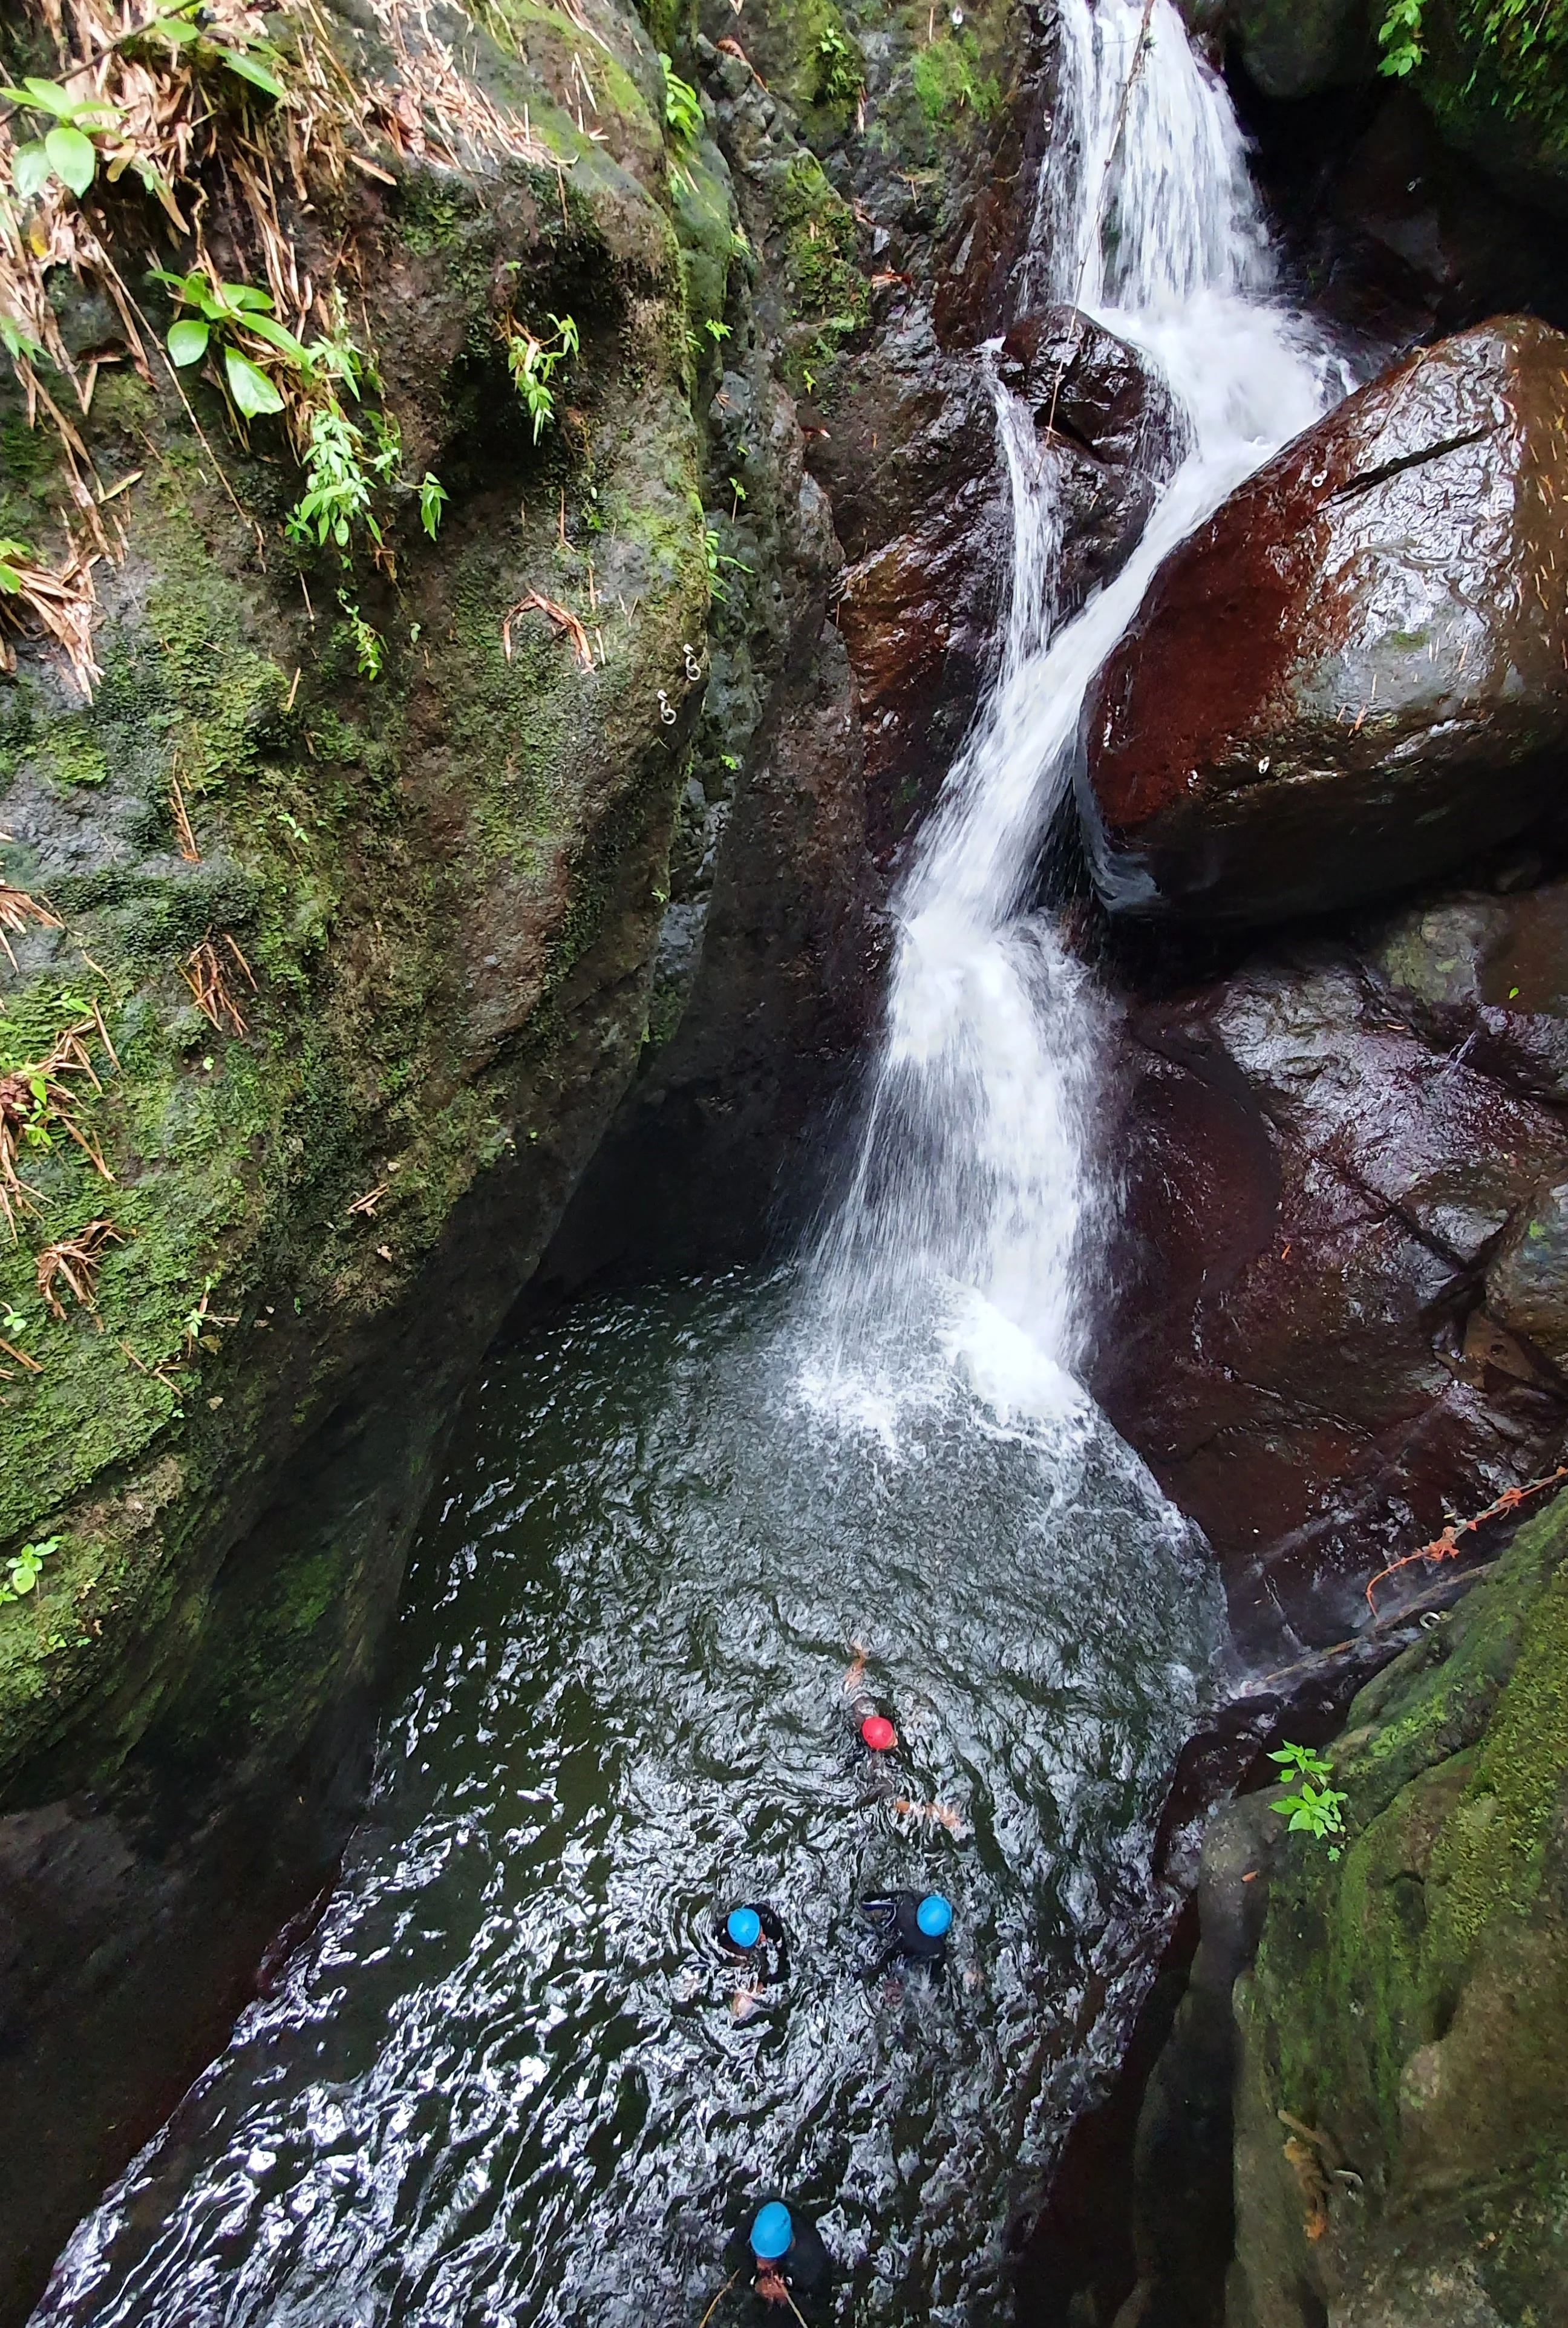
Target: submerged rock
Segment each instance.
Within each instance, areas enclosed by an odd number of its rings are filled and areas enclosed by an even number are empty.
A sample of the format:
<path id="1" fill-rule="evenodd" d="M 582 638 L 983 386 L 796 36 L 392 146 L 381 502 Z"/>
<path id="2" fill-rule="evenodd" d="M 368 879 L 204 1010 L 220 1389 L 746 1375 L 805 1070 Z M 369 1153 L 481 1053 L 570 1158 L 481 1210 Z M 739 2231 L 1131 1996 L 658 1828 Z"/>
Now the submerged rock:
<path id="1" fill-rule="evenodd" d="M 1323 419 L 1243 485 L 1163 567 L 1086 708 L 1083 808 L 1100 889 L 1114 912 L 1255 922 L 1339 906 L 1427 877 L 1524 828 L 1555 798 L 1557 757 L 1568 734 L 1568 338 L 1530 319 L 1507 319 L 1416 352 Z"/>

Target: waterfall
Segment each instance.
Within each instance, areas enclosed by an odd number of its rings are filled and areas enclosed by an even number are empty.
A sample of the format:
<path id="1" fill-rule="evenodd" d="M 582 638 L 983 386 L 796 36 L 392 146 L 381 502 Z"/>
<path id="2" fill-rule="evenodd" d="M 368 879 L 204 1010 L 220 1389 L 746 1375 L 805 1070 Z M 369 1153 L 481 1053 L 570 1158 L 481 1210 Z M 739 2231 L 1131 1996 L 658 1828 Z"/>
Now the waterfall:
<path id="1" fill-rule="evenodd" d="M 1083 1269 L 1096 1207 L 1087 1136 L 1102 1014 L 1089 979 L 1043 913 L 1028 910 L 1040 841 L 1069 775 L 1085 692 L 1134 615 L 1158 564 L 1253 470 L 1349 387 L 1307 327 L 1273 298 L 1271 252 L 1225 87 L 1194 54 L 1170 0 L 1059 0 L 1060 99 L 1022 280 L 1024 306 L 1074 303 L 1141 351 L 1166 379 L 1188 425 L 1186 450 L 1124 568 L 1068 623 L 1053 623 L 1052 578 L 1058 548 L 1054 451 L 1038 439 L 1031 414 L 991 375 L 1014 516 L 1014 565 L 1008 629 L 996 680 L 892 903 L 897 935 L 886 1019 L 850 1187 L 818 1240 L 812 1268 L 833 1324 L 832 1381 L 900 1369 L 930 1340 L 1003 1417 L 1061 1418 L 1082 1411 Z"/>

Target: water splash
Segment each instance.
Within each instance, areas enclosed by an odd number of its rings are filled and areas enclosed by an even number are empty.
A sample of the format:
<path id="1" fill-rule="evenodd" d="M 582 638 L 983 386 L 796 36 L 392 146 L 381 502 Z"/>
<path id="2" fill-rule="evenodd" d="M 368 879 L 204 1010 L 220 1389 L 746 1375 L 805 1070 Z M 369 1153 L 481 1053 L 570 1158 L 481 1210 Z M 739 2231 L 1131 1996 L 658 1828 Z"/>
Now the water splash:
<path id="1" fill-rule="evenodd" d="M 1236 123 L 1222 85 L 1192 53 L 1171 0 L 1062 0 L 1058 146 L 1044 173 L 1027 296 L 1075 303 L 1141 352 L 1168 381 L 1188 427 L 1188 447 L 1124 568 L 1068 624 L 1055 626 L 1051 579 L 1060 545 L 1054 451 L 1026 409 L 992 377 L 1014 514 L 1014 577 L 1007 635 L 996 686 L 923 834 L 893 908 L 899 929 L 886 1024 L 849 1191 L 820 1237 L 814 1260 L 835 1347 L 823 1380 L 841 1385 L 908 1366 L 910 1351 L 936 1332 L 957 1368 L 1002 1411 L 1063 1422 L 1084 1414 L 1075 1375 L 1086 1322 L 1081 1280 L 1096 1212 L 1088 1131 L 1103 1034 L 1097 997 L 1047 916 L 1028 910 L 1042 836 L 1069 777 L 1086 691 L 1134 614 L 1157 565 L 1242 479 L 1349 385 L 1306 327 L 1271 298 L 1271 259 Z"/>

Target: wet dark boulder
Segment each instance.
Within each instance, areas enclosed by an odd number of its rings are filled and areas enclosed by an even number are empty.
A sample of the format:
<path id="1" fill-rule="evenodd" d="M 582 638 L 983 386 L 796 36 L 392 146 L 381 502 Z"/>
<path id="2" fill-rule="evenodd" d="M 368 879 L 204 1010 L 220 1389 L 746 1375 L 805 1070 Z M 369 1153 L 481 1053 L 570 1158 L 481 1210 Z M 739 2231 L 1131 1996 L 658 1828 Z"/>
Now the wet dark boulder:
<path id="1" fill-rule="evenodd" d="M 1568 709 L 1568 338 L 1531 319 L 1506 319 L 1415 352 L 1345 403 L 1249 479 L 1164 565 L 1086 708 L 1081 803 L 1098 883 L 1113 911 L 1254 923 L 1338 907 L 1429 877 L 1526 828 L 1555 799 Z"/>
<path id="2" fill-rule="evenodd" d="M 1119 1076 L 1129 1098 L 1119 1144 L 1128 1159 L 1124 1240 L 1094 1379 L 1097 1396 L 1177 1503 L 1200 1521 L 1223 1561 L 1235 1615 L 1249 1644 L 1267 1657 L 1290 1639 L 1333 1640 L 1357 1619 L 1366 1572 L 1435 1535 L 1451 1511 L 1469 1512 L 1555 1463 L 1568 1409 L 1549 1334 L 1506 1256 L 1540 1211 L 1539 1191 L 1568 1183 L 1568 1141 L 1554 1112 L 1445 1047 L 1372 968 L 1341 944 L 1261 957 L 1204 992 L 1132 1009 Z"/>
<path id="3" fill-rule="evenodd" d="M 1188 448 L 1188 425 L 1165 380 L 1139 351 L 1076 308 L 1058 305 L 1019 320 L 1007 333 L 998 368 L 1004 384 L 1031 406 L 1040 443 L 1050 447 L 1056 461 L 1054 484 L 1061 513 L 1061 540 L 1053 593 L 1058 618 L 1067 618 L 1082 605 L 1092 589 L 1114 576 L 1141 537 L 1161 486 Z"/>
<path id="4" fill-rule="evenodd" d="M 913 303 L 888 333 L 859 395 L 809 440 L 814 470 L 826 480 L 850 564 L 842 578 L 836 615 L 854 677 L 864 743 L 869 833 L 874 854 L 885 864 L 940 783 L 975 711 L 996 654 L 1006 608 L 1011 559 L 1012 519 L 990 384 L 979 358 L 941 347 L 929 312 Z"/>
<path id="5" fill-rule="evenodd" d="M 1178 0 L 1181 12 L 1194 32 L 1216 42 L 1229 36 L 1251 80 L 1269 98 L 1293 99 L 1314 95 L 1366 77 L 1376 53 L 1371 36 L 1367 0 Z"/>
<path id="6" fill-rule="evenodd" d="M 970 723 L 998 653 L 1011 566 L 1012 514 L 989 374 L 974 354 L 944 351 L 929 316 L 914 307 L 884 342 L 877 371 L 812 447 L 812 467 L 827 480 L 851 566 L 844 577 L 838 616 L 855 675 L 866 745 L 866 776 L 873 846 L 885 857 L 933 794 Z M 1031 406 L 1040 443 L 1054 449 L 1062 533 L 1053 587 L 1057 616 L 1070 616 L 1131 553 L 1183 443 L 1182 423 L 1166 385 L 1133 348 L 1075 309 L 1058 305 L 1017 321 L 1005 338 L 998 365 L 1003 383 Z"/>
<path id="7" fill-rule="evenodd" d="M 1568 882 L 1558 879 L 1510 894 L 1466 893 L 1403 910 L 1376 930 L 1366 953 L 1367 963 L 1431 1042 L 1516 1092 L 1559 1106 L 1568 1103 Z M 1533 862 L 1527 856 L 1507 872 L 1529 873 Z"/>

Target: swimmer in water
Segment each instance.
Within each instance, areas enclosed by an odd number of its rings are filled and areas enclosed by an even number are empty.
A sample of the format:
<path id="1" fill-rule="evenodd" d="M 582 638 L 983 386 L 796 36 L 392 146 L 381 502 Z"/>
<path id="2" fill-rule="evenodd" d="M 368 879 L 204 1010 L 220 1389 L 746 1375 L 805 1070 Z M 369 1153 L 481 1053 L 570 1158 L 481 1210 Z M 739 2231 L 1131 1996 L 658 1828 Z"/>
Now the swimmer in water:
<path id="1" fill-rule="evenodd" d="M 822 2305 L 831 2292 L 831 2259 L 813 2223 L 798 2209 L 773 2200 L 757 2210 L 747 2229 L 745 2258 L 738 2268 L 752 2265 L 752 2290 L 763 2303 L 792 2310 L 800 2305 L 811 2307 Z"/>
<path id="2" fill-rule="evenodd" d="M 864 1968 L 869 1980 L 897 1967 L 919 1965 L 939 1973 L 945 1960 L 947 1938 L 953 1921 L 953 1909 L 944 1895 L 934 1892 L 923 1895 L 912 1891 L 902 1891 L 861 1901 L 860 1911 L 871 1922 L 883 1944 L 878 1954 Z"/>
<path id="3" fill-rule="evenodd" d="M 897 1814 L 942 1826 L 958 1839 L 965 1839 L 970 1832 L 960 1813 L 953 1807 L 936 1802 L 918 1803 L 906 1798 L 894 1796 L 890 1799 L 890 1807 Z"/>
<path id="4" fill-rule="evenodd" d="M 726 1955 L 743 1963 L 749 1976 L 746 1984 L 732 1995 L 730 2009 L 737 2020 L 746 2020 L 763 2000 L 769 1984 L 783 1983 L 788 1976 L 787 1940 L 783 1922 L 766 1901 L 756 1901 L 732 1909 L 718 1926 L 718 1942 Z"/>

